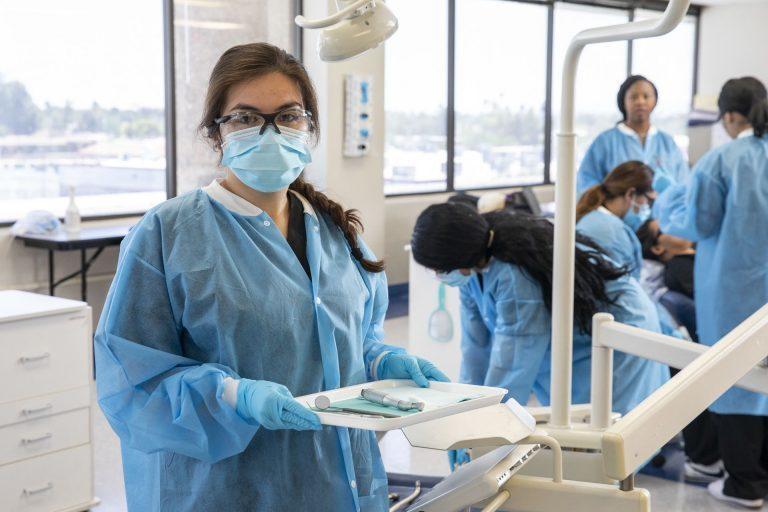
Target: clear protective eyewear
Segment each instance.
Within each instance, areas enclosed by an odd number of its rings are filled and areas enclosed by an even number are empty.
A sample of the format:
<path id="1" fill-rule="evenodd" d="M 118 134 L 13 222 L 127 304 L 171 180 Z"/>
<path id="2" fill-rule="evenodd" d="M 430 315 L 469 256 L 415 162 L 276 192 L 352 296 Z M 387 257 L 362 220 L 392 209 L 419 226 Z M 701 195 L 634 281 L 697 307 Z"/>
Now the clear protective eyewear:
<path id="1" fill-rule="evenodd" d="M 312 124 L 311 113 L 298 107 L 292 107 L 275 113 L 268 114 L 251 111 L 238 111 L 215 119 L 214 124 L 219 127 L 222 135 L 223 135 L 250 128 L 261 128 L 259 132 L 262 135 L 268 126 L 272 125 L 278 134 L 281 127 L 295 130 L 303 132 L 309 132 L 312 128 Z"/>

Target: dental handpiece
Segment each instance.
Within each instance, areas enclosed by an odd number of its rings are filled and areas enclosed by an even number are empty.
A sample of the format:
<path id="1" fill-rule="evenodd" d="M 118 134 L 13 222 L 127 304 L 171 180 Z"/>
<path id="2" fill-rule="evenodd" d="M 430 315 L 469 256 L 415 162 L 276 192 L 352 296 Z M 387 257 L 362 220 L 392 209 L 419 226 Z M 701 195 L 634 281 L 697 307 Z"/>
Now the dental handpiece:
<path id="1" fill-rule="evenodd" d="M 400 410 L 405 411 L 415 409 L 419 411 L 423 411 L 425 402 L 400 400 L 380 391 L 372 389 L 363 389 L 361 392 L 361 396 L 366 400 L 370 402 L 386 406 L 394 407 Z"/>

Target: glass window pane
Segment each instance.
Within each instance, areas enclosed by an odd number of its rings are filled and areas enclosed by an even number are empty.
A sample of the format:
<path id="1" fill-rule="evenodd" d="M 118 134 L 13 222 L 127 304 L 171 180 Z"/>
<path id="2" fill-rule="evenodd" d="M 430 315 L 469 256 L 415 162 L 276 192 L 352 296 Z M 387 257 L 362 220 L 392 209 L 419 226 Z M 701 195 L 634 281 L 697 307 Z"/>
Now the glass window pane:
<path id="1" fill-rule="evenodd" d="M 218 156 L 196 130 L 200 121 L 210 72 L 218 59 L 224 51 L 235 45 L 256 42 L 268 42 L 293 52 L 294 17 L 293 6 L 294 2 L 285 0 L 176 0 L 175 5 L 176 115 L 177 171 L 177 193 L 181 193 L 206 185 L 219 173 Z"/>
<path id="2" fill-rule="evenodd" d="M 385 194 L 413 193 L 446 190 L 446 121 L 447 85 L 447 2 L 440 0 L 388 0 L 387 4 L 398 17 L 399 27 L 396 35 L 387 41 L 385 49 L 385 86 L 386 132 L 384 178 Z M 426 22 L 429 28 L 425 33 Z"/>
<path id="3" fill-rule="evenodd" d="M 627 59 L 628 47 L 625 41 L 604 44 L 590 45 L 583 51 L 577 72 L 575 114 L 575 131 L 577 135 L 577 166 L 590 144 L 599 133 L 614 126 L 621 118 L 616 101 L 617 92 L 627 73 Z M 551 176 L 554 182 L 556 177 L 557 161 L 557 134 L 560 127 L 560 113 L 563 63 L 568 46 L 575 35 L 582 30 L 595 27 L 626 23 L 629 18 L 629 11 L 623 10 L 557 3 L 555 7 L 555 11 L 552 113 L 553 121 L 553 139 L 551 165 Z"/>
<path id="4" fill-rule="evenodd" d="M 687 155 L 688 147 L 687 121 L 691 106 L 692 96 L 696 32 L 696 18 L 688 15 L 675 30 L 662 37 L 638 40 L 633 43 L 633 74 L 641 74 L 652 80 L 659 90 L 659 101 L 653 113 L 652 121 L 655 126 L 671 134 L 682 151 Z M 660 12 L 637 9 L 634 18 L 638 20 L 661 16 Z"/>
<path id="5" fill-rule="evenodd" d="M 456 25 L 456 98 L 455 189 L 463 189 L 541 183 L 544 178 L 543 152 L 546 79 L 547 6 L 492 0 L 459 0 L 457 4 Z"/>
<path id="6" fill-rule="evenodd" d="M 163 6 L 159 0 L 136 0 L 129 2 L 106 2 L 102 0 L 28 0 L 0 3 L 0 47 L 13 50 L 0 54 L 0 222 L 12 221 L 35 209 L 44 209 L 63 217 L 70 185 L 76 188 L 78 206 L 83 216 L 141 212 L 166 198 L 165 181 Z"/>

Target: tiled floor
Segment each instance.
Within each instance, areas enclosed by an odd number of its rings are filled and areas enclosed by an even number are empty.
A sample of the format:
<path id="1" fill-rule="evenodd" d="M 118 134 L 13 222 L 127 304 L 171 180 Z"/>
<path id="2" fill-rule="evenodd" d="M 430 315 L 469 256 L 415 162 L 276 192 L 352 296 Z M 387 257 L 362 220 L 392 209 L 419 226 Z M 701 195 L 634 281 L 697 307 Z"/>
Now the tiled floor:
<path id="1" fill-rule="evenodd" d="M 100 411 L 96 408 L 94 432 L 96 479 L 96 492 L 98 497 L 102 499 L 102 505 L 95 510 L 99 512 L 121 512 L 126 510 L 119 443 Z M 675 512 L 679 511 L 702 512 L 733 511 L 734 509 L 710 498 L 704 488 L 641 474 L 637 477 L 636 485 L 650 490 L 653 502 L 653 512 Z M 439 476 L 446 475 L 449 470 L 445 452 L 432 450 L 412 448 L 398 430 L 387 434 L 380 443 L 381 448 L 387 470 L 391 472 Z M 389 341 L 401 346 L 407 339 L 407 316 L 387 321 L 386 329 Z"/>

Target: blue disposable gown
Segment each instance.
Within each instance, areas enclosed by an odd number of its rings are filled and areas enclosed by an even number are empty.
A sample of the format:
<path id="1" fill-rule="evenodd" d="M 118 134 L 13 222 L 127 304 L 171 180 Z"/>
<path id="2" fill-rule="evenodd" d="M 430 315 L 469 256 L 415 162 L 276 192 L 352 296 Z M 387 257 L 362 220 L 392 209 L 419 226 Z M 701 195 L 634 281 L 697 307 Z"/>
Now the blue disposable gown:
<path id="1" fill-rule="evenodd" d="M 687 176 L 689 168 L 685 158 L 671 136 L 664 132 L 655 130 L 647 136 L 645 146 L 641 144 L 639 137 L 630 128 L 618 126 L 601 133 L 589 147 L 580 165 L 577 176 L 577 194 L 581 194 L 589 187 L 602 183 L 608 173 L 622 163 L 632 160 L 642 161 L 653 169 L 655 173 L 662 173 L 668 177 L 674 182 L 679 182 Z"/>
<path id="2" fill-rule="evenodd" d="M 696 165 L 689 182 L 670 189 L 659 198 L 661 213 L 660 223 L 662 231 L 698 242 L 694 271 L 694 282 L 697 328 L 700 342 L 709 345 L 714 344 L 753 313 L 768 302 L 768 136 L 761 138 L 750 136 L 734 140 L 707 153 Z M 711 406 L 712 411 L 722 414 L 768 415 L 768 396 L 732 387 Z"/>
<path id="3" fill-rule="evenodd" d="M 222 399 L 225 376 L 272 381 L 285 385 L 295 396 L 361 383 L 371 378 L 370 366 L 384 350 L 402 351 L 382 344 L 382 325 L 388 302 L 385 276 L 364 271 L 352 257 L 341 232 L 327 217 L 304 210 L 311 281 L 289 245 L 266 213 L 255 216 L 237 215 L 199 190 L 170 200 L 149 212 L 122 242 L 119 263 L 95 336 L 99 404 L 121 441 L 128 508 L 132 511 L 247 511 L 350 510 L 385 511 L 388 505 L 386 476 L 373 432 L 332 427 L 318 431 L 268 430 L 239 418 L 233 407 Z"/>
<path id="4" fill-rule="evenodd" d="M 545 305 L 540 285 L 532 279 L 518 266 L 493 259 L 483 276 L 483 289 L 476 275 L 460 291 L 461 302 L 462 348 L 461 381 L 467 383 L 503 387 L 509 391 L 508 396 L 525 405 L 532 391 L 543 405 L 550 405 L 551 356 L 551 317 Z M 624 415 L 669 379 L 668 366 L 616 351 L 614 355 L 613 394 L 613 409 Z M 656 332 L 661 331 L 655 307 L 634 278 L 627 276 L 606 283 L 608 294 L 618 303 L 603 310 L 612 314 L 617 321 Z M 573 376 L 572 403 L 586 403 L 590 402 L 591 337 L 575 329 L 573 347 Z"/>
<path id="5" fill-rule="evenodd" d="M 613 262 L 630 270 L 632 276 L 639 280 L 642 267 L 642 250 L 640 242 L 636 234 L 623 220 L 606 209 L 599 208 L 581 217 L 575 226 L 578 233 L 589 238 L 600 246 Z"/>
<path id="6" fill-rule="evenodd" d="M 623 220 L 606 209 L 599 208 L 583 216 L 578 222 L 576 226 L 578 233 L 587 237 L 596 242 L 616 265 L 629 269 L 632 276 L 639 281 L 642 268 L 642 249 L 641 244 L 636 234 Z M 667 310 L 656 301 L 656 306 L 661 326 L 661 332 L 667 335 L 682 338 L 681 334 L 677 331 L 675 322 Z"/>

